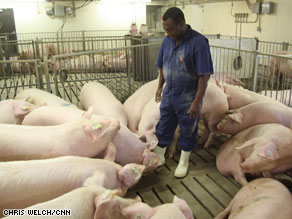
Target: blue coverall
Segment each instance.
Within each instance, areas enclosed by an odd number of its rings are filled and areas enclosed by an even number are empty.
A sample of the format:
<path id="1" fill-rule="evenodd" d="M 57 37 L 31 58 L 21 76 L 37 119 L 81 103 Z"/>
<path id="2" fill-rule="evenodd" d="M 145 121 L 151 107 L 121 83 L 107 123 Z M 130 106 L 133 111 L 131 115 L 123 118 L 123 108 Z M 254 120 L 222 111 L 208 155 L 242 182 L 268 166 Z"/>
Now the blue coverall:
<path id="1" fill-rule="evenodd" d="M 197 134 L 199 117 L 192 119 L 189 116 L 188 111 L 195 97 L 198 85 L 199 76 L 207 74 L 213 74 L 213 67 L 208 40 L 202 35 L 193 29 L 188 25 L 185 35 L 179 41 L 177 46 L 174 40 L 168 36 L 164 38 L 156 62 L 156 66 L 163 69 L 163 74 L 166 84 L 163 90 L 160 108 L 160 120 L 156 127 L 156 134 L 158 138 L 160 147 L 165 147 L 171 144 L 177 124 L 180 124 L 181 134 L 178 142 L 182 150 L 187 151 L 191 151 L 195 146 L 197 142 Z"/>

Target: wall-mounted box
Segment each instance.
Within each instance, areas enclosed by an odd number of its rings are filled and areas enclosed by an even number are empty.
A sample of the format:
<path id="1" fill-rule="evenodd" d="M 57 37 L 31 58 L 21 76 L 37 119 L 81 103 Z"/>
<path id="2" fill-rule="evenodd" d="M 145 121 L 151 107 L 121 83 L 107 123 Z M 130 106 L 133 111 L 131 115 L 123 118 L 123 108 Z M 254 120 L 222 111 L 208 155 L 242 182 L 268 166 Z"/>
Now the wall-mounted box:
<path id="1" fill-rule="evenodd" d="M 251 8 L 252 12 L 252 13 L 256 13 L 257 14 L 261 13 L 260 8 L 260 4 L 258 3 L 252 3 L 252 10 Z"/>
<path id="2" fill-rule="evenodd" d="M 270 2 L 264 2 L 266 3 L 262 3 L 261 6 L 261 12 L 264 13 L 270 14 L 273 13 L 273 9 L 274 3 Z"/>
<path id="3" fill-rule="evenodd" d="M 45 10 L 47 15 L 50 16 L 54 15 L 54 11 L 52 7 L 46 7 Z"/>
<path id="4" fill-rule="evenodd" d="M 65 7 L 64 6 L 56 5 L 54 7 L 54 13 L 56 17 L 61 17 L 65 16 Z"/>

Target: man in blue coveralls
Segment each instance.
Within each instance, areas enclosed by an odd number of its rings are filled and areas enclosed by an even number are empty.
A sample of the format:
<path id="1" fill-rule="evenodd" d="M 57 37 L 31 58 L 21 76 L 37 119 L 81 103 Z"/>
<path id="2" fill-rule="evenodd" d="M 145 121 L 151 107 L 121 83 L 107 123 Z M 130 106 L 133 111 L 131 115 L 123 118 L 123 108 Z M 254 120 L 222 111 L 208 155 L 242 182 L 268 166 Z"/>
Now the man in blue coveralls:
<path id="1" fill-rule="evenodd" d="M 202 35 L 191 28 L 191 26 L 186 24 L 183 12 L 178 7 L 172 7 L 167 10 L 163 16 L 163 27 L 167 34 L 163 41 L 157 58 L 156 65 L 160 69 L 159 82 L 155 97 L 156 103 L 161 101 L 160 110 L 160 120 L 156 127 L 156 134 L 159 141 L 159 145 L 154 150 L 164 164 L 165 159 L 164 156 L 166 149 L 172 142 L 175 130 L 179 123 L 181 135 L 178 142 L 182 150 L 180 160 L 174 174 L 175 176 L 180 178 L 186 176 L 188 168 L 190 153 L 195 146 L 197 141 L 197 136 L 198 124 L 202 102 L 210 75 L 214 73 L 208 40 Z M 164 81 L 166 84 L 163 90 Z"/>

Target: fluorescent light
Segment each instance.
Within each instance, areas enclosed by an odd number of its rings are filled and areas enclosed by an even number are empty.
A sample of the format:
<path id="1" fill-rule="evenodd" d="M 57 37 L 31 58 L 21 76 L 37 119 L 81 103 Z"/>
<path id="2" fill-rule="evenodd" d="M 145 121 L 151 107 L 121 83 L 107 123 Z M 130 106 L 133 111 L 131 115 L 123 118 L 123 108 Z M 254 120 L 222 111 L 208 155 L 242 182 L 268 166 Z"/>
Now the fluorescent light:
<path id="1" fill-rule="evenodd" d="M 5 0 L 8 2 L 45 2 L 45 0 Z"/>
<path id="2" fill-rule="evenodd" d="M 152 1 L 150 0 L 101 0 L 102 3 L 149 3 Z"/>

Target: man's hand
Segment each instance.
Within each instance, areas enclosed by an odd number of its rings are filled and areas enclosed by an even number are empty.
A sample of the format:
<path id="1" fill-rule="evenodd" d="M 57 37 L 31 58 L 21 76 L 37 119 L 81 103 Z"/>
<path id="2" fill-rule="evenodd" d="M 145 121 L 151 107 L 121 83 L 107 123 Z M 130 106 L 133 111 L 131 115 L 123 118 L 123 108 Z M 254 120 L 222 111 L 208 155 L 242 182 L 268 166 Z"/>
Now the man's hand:
<path id="1" fill-rule="evenodd" d="M 190 118 L 193 119 L 199 116 L 200 114 L 201 109 L 200 104 L 197 104 L 193 102 L 190 107 L 188 111 L 189 115 Z"/>
<path id="2" fill-rule="evenodd" d="M 162 98 L 161 99 L 162 91 L 163 88 L 158 88 L 155 95 L 155 100 L 158 104 L 160 102 Z"/>

